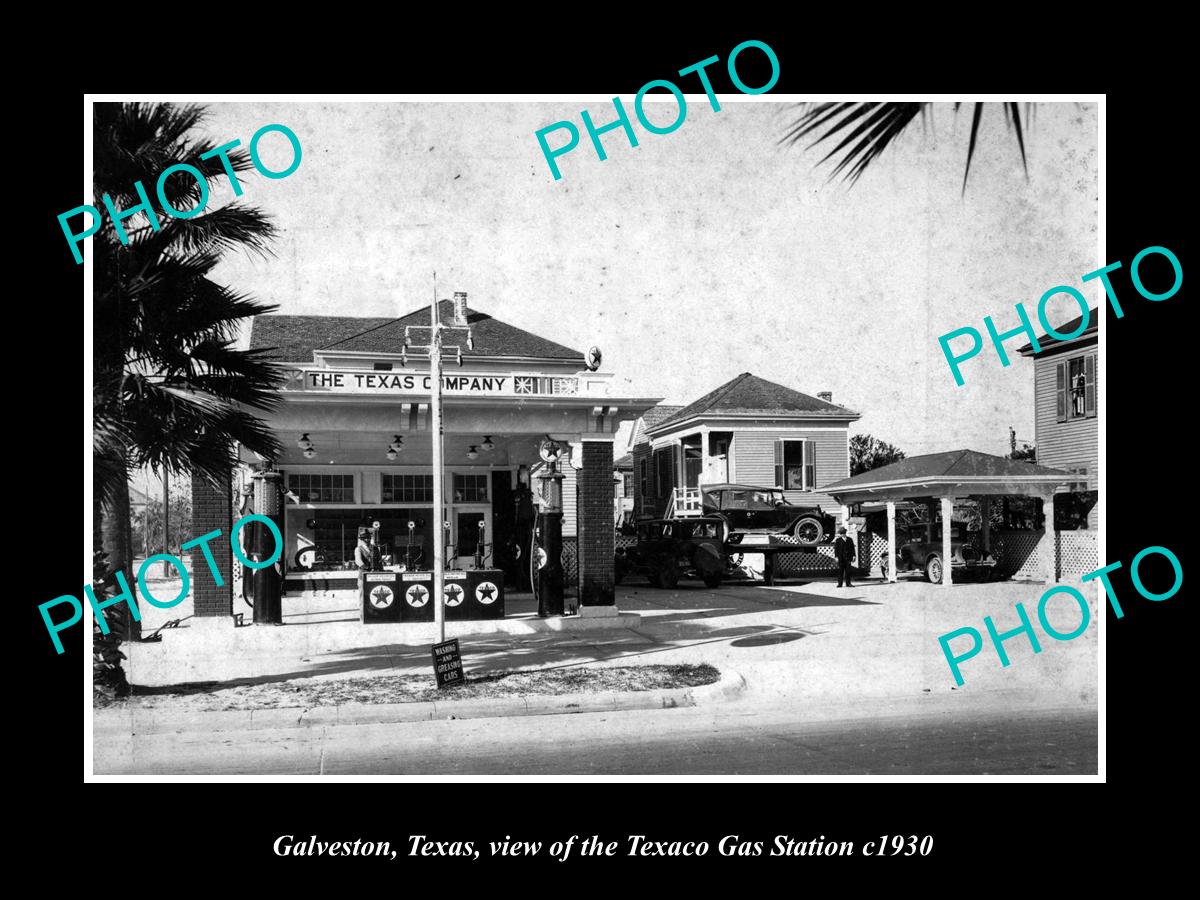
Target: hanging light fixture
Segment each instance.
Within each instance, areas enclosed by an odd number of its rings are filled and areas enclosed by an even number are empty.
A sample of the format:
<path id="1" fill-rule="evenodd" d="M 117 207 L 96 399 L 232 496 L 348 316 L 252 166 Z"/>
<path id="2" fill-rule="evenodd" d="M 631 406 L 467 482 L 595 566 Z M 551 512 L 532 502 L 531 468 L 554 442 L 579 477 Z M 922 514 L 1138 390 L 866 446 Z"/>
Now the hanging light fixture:
<path id="1" fill-rule="evenodd" d="M 388 446 L 391 451 L 399 452 L 404 449 L 403 446 L 403 440 L 402 436 L 398 434 L 394 436 L 392 443 Z"/>
<path id="2" fill-rule="evenodd" d="M 311 459 L 315 457 L 316 453 L 315 449 L 311 446 L 303 451 L 303 456 L 307 459 Z"/>
<path id="3" fill-rule="evenodd" d="M 466 455 L 468 459 L 473 460 L 478 457 L 478 451 L 476 445 L 470 445 Z"/>
<path id="4" fill-rule="evenodd" d="M 485 452 L 489 452 L 493 450 L 495 446 L 494 442 L 492 440 L 491 436 L 485 436 L 484 440 L 480 446 Z"/>
<path id="5" fill-rule="evenodd" d="M 297 446 L 302 450 L 307 451 L 313 448 L 313 442 L 309 439 L 309 435 L 306 431 L 297 442 Z"/>
<path id="6" fill-rule="evenodd" d="M 397 451 L 393 448 L 389 448 L 386 454 L 387 460 L 395 460 L 397 457 Z"/>

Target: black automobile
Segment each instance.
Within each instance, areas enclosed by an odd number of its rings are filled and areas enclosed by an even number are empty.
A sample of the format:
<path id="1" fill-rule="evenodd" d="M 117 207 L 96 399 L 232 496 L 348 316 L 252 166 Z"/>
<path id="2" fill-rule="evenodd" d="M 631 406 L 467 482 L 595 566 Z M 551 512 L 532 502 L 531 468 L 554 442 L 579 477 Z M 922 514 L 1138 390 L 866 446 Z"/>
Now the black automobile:
<path id="1" fill-rule="evenodd" d="M 791 504 L 786 498 L 782 489 L 738 484 L 716 484 L 701 486 L 702 509 L 706 516 L 720 516 L 728 522 L 730 530 L 735 533 L 789 535 L 795 537 L 801 546 L 810 547 L 831 541 L 834 536 L 836 520 L 817 506 L 800 506 Z"/>
<path id="2" fill-rule="evenodd" d="M 920 523 L 911 525 L 905 529 L 908 533 L 896 552 L 897 572 L 917 571 L 924 573 L 927 581 L 940 585 L 944 572 L 942 529 L 941 524 Z M 994 556 L 977 548 L 973 540 L 963 538 L 959 525 L 953 524 L 951 530 L 951 563 L 954 578 L 959 578 L 961 573 L 969 573 L 982 580 L 990 580 L 993 576 L 997 561 Z"/>
<path id="3" fill-rule="evenodd" d="M 648 519 L 637 522 L 637 543 L 635 547 L 616 549 L 615 579 L 618 584 L 628 575 L 644 574 L 654 587 L 673 589 L 681 576 L 694 576 L 702 579 L 707 588 L 715 588 L 720 584 L 728 563 L 725 545 L 728 534 L 728 524 L 722 517 L 706 516 L 670 519 Z"/>

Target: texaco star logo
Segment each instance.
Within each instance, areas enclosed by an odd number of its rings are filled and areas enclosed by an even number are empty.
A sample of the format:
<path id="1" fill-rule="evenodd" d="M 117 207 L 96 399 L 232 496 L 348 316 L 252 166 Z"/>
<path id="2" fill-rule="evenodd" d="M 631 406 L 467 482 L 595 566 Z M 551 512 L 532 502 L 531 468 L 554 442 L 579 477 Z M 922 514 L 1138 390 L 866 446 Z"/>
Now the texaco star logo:
<path id="1" fill-rule="evenodd" d="M 497 588 L 493 583 L 485 581 L 479 584 L 476 588 L 475 593 L 476 599 L 482 604 L 489 605 L 496 601 Z"/>
<path id="2" fill-rule="evenodd" d="M 384 585 L 378 585 L 370 591 L 369 596 L 371 605 L 375 608 L 382 610 L 390 607 L 394 599 L 392 590 Z"/>
<path id="3" fill-rule="evenodd" d="M 410 606 L 418 608 L 422 607 L 427 603 L 429 592 L 426 588 L 419 584 L 414 584 L 407 589 L 406 594 L 406 601 Z"/>
<path id="4" fill-rule="evenodd" d="M 453 607 L 460 605 L 464 598 L 464 591 L 458 584 L 448 584 L 444 586 L 445 605 Z"/>

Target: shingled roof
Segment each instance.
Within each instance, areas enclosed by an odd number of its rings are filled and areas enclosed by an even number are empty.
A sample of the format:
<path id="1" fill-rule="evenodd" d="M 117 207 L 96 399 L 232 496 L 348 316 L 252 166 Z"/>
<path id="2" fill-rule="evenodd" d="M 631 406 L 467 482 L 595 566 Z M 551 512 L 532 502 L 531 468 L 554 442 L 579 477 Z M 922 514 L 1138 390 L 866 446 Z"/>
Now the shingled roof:
<path id="1" fill-rule="evenodd" d="M 682 422 L 700 415 L 760 416 L 767 417 L 834 416 L 858 419 L 860 414 L 846 408 L 769 381 L 746 372 L 652 425 L 647 423 L 646 430 L 660 430 L 672 424 Z"/>
<path id="2" fill-rule="evenodd" d="M 845 489 L 926 479 L 974 478 L 983 477 L 1008 478 L 1026 476 L 1061 476 L 1065 478 L 1077 477 L 1066 471 L 966 449 L 911 457 L 825 486 L 821 490 L 828 492 Z"/>
<path id="3" fill-rule="evenodd" d="M 1039 337 L 1037 342 L 1043 351 L 1057 345 L 1086 340 L 1090 337 L 1095 336 L 1098 330 L 1098 315 L 1095 309 L 1089 308 L 1089 325 L 1079 336 L 1063 340 L 1046 334 Z M 1083 319 L 1082 314 L 1073 319 L 1056 327 L 1055 330 L 1061 333 L 1070 333 L 1077 329 Z M 1031 342 L 1022 347 L 1017 351 L 1024 356 L 1030 356 L 1034 355 Z"/>
<path id="4" fill-rule="evenodd" d="M 254 317 L 249 348 L 270 350 L 266 357 L 289 362 L 312 362 L 314 350 L 390 353 L 398 353 L 403 344 L 405 326 L 429 326 L 431 310 L 426 306 L 399 318 L 359 318 L 355 317 L 271 315 Z M 584 353 L 548 340 L 477 311 L 467 309 L 467 322 L 471 326 L 474 350 L 465 349 L 465 340 L 452 342 L 463 344 L 463 357 L 516 357 L 577 360 L 583 365 Z M 440 301 L 439 311 L 442 322 L 450 322 L 453 314 L 452 301 Z M 413 336 L 415 343 L 425 343 L 429 332 L 416 332 Z"/>

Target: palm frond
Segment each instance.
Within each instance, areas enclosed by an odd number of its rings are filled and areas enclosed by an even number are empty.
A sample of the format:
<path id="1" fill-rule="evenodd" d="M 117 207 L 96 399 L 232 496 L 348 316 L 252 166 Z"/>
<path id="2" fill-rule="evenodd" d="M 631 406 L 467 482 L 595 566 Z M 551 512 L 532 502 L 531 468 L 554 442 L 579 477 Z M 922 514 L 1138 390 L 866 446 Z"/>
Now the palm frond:
<path id="1" fill-rule="evenodd" d="M 278 402 L 282 370 L 260 351 L 239 351 L 231 344 L 248 318 L 276 309 L 212 280 L 212 272 L 223 254 L 236 247 L 267 255 L 277 229 L 261 211 L 236 202 L 186 220 L 163 216 L 160 230 L 130 225 L 131 243 L 122 246 L 110 227 L 95 235 L 93 452 L 98 495 L 105 501 L 125 480 L 129 466 L 143 465 L 219 480 L 235 463 L 234 442 L 271 458 L 280 454 L 278 438 L 252 411 L 272 409 Z M 219 159 L 197 160 L 213 144 L 192 140 L 189 133 L 205 118 L 202 106 L 163 104 L 95 104 L 95 186 L 124 208 L 137 201 L 132 181 L 149 178 L 180 161 L 195 165 L 207 182 L 227 175 Z M 185 173 L 165 181 L 164 194 L 177 209 L 193 207 L 202 193 L 195 178 Z M 229 154 L 234 172 L 251 165 L 243 150 Z M 153 203 L 154 180 L 147 189 Z"/>
<path id="2" fill-rule="evenodd" d="M 793 147 L 803 138 L 816 135 L 805 149 L 810 149 L 835 136 L 842 137 L 834 148 L 817 161 L 816 165 L 838 158 L 830 174 L 830 180 L 839 174 L 852 186 L 872 162 L 908 128 L 920 113 L 924 133 L 932 130 L 933 111 L 931 103 L 820 103 L 800 105 L 802 112 L 785 130 L 777 143 Z M 1002 103 L 1006 122 L 1015 132 L 1025 174 L 1028 179 L 1028 165 L 1021 114 L 1017 103 Z M 963 180 L 964 194 L 979 135 L 983 103 L 975 103 Z M 1034 105 L 1027 104 L 1025 122 L 1031 121 Z M 956 113 L 963 104 L 955 102 Z"/>
<path id="3" fill-rule="evenodd" d="M 965 196 L 965 189 L 974 152 L 982 113 L 982 102 L 976 102 L 974 110 L 967 157 L 962 190 Z"/>
<path id="4" fill-rule="evenodd" d="M 819 165 L 846 151 L 831 171 L 830 178 L 844 172 L 844 178 L 853 184 L 871 162 L 893 142 L 923 110 L 925 103 L 824 103 L 805 110 L 791 125 L 779 143 L 795 144 L 802 138 L 824 129 L 808 147 L 809 149 L 838 134 L 843 139 L 819 161 Z"/>

